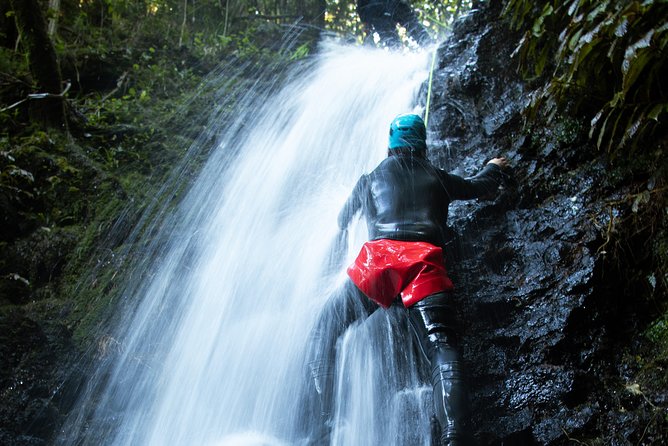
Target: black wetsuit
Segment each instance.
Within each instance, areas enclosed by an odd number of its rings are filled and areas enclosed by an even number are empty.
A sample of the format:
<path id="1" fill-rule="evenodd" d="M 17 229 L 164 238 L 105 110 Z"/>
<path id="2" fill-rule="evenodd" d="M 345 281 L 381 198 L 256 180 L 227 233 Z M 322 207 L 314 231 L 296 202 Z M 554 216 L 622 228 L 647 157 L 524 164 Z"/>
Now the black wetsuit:
<path id="1" fill-rule="evenodd" d="M 501 169 L 493 164 L 489 164 L 476 176 L 466 179 L 446 172 L 436 167 L 426 159 L 409 154 L 395 155 L 387 157 L 369 174 L 361 176 L 339 215 L 339 228 L 345 229 L 357 211 L 361 210 L 366 220 L 370 240 L 387 239 L 409 241 L 424 241 L 445 248 L 445 227 L 450 202 L 457 200 L 467 200 L 495 194 L 501 180 Z"/>
<path id="2" fill-rule="evenodd" d="M 440 247 L 445 247 L 445 226 L 450 202 L 494 195 L 504 175 L 498 166 L 489 163 L 477 176 L 466 179 L 438 169 L 426 159 L 409 153 L 387 157 L 370 173 L 361 177 L 339 215 L 339 226 L 344 230 L 359 210 L 366 218 L 370 239 L 388 239 L 406 241 L 425 241 Z M 407 314 L 422 349 L 431 365 L 435 416 L 441 425 L 441 445 L 460 445 L 464 435 L 462 427 L 466 407 L 457 347 L 457 336 L 450 294 L 442 292 L 427 297 L 407 309 Z M 332 393 L 335 358 L 335 346 L 338 338 L 354 321 L 367 316 L 379 307 L 365 296 L 350 282 L 339 293 L 328 301 L 313 332 L 309 363 L 317 391 L 320 396 L 323 416 L 329 418 L 332 407 Z"/>
<path id="3" fill-rule="evenodd" d="M 428 43 L 430 39 L 428 33 L 420 23 L 416 15 L 410 6 L 402 0 L 357 0 L 357 11 L 361 21 L 367 26 L 369 34 L 377 32 L 382 42 L 392 46 L 399 43 L 396 27 L 397 23 L 406 28 L 408 35 L 421 45 Z"/>

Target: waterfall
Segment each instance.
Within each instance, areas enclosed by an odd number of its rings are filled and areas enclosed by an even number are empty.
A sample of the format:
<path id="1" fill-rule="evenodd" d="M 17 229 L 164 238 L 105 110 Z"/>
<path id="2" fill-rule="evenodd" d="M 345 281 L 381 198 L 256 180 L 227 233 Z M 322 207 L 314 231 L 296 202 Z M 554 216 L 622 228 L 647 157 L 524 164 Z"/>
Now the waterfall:
<path id="1" fill-rule="evenodd" d="M 232 121 L 217 122 L 207 131 L 216 135 L 218 144 L 176 209 L 158 213 L 164 220 L 145 234 L 147 247 L 153 239 L 169 240 L 161 249 L 149 249 L 127 283 L 123 299 L 138 303 L 114 332 L 119 352 L 95 377 L 61 434 L 60 445 L 210 446 L 279 445 L 309 444 L 308 426 L 319 421 L 304 403 L 311 385 L 303 363 L 309 334 L 323 304 L 345 278 L 344 268 L 325 275 L 325 262 L 338 230 L 335 217 L 361 173 L 370 171 L 386 154 L 387 130 L 392 117 L 415 109 L 420 88 L 427 77 L 428 53 L 396 53 L 324 42 L 321 49 L 286 86 L 262 101 L 249 99 L 239 102 Z M 350 328 L 340 339 L 335 414 L 332 445 L 430 445 L 431 394 L 424 382 L 422 359 L 416 352 L 403 312 L 382 310 Z M 367 233 L 363 221 L 351 228 L 347 262 L 355 256 Z"/>

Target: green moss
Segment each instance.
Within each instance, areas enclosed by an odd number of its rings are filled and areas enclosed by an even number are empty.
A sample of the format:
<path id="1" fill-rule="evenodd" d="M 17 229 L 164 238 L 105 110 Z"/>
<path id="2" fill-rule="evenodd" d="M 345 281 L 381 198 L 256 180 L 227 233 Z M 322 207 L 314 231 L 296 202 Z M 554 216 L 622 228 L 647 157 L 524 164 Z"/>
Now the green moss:
<path id="1" fill-rule="evenodd" d="M 656 359 L 668 360 L 668 311 L 659 318 L 653 322 L 645 332 L 645 336 L 656 346 L 659 357 Z"/>

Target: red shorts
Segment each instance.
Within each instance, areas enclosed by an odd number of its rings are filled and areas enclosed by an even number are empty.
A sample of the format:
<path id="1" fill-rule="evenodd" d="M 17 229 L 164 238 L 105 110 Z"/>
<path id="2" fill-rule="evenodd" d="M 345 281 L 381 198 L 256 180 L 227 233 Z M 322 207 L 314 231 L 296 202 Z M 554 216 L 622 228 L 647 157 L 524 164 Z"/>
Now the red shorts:
<path id="1" fill-rule="evenodd" d="M 347 273 L 358 288 L 373 301 L 386 308 L 390 306 L 396 297 L 400 294 L 404 306 L 408 308 L 429 295 L 454 288 L 445 268 L 443 253 L 441 248 L 425 242 L 412 242 L 382 239 L 368 242 L 364 244 L 354 263 L 348 268 Z"/>

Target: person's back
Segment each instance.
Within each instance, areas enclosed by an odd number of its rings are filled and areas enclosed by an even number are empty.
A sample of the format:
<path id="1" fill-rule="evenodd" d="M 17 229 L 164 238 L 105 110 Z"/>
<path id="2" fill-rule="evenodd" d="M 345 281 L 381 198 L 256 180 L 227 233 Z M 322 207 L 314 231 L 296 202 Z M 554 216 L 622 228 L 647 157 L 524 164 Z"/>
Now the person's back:
<path id="1" fill-rule="evenodd" d="M 493 164 L 488 165 L 477 176 L 465 180 L 460 177 L 449 174 L 433 165 L 419 152 L 399 152 L 385 159 L 370 173 L 361 177 L 339 218 L 340 227 L 345 227 L 356 211 L 360 208 L 366 219 L 370 240 L 387 239 L 409 241 L 425 241 L 441 247 L 445 245 L 445 226 L 448 215 L 448 207 L 451 201 L 478 197 L 494 191 L 498 186 L 500 168 Z"/>
<path id="2" fill-rule="evenodd" d="M 439 246 L 443 246 L 443 225 L 447 218 L 449 200 L 439 171 L 425 159 L 409 155 L 388 157 L 367 177 L 368 185 L 364 211 L 369 231 L 369 239 L 376 240 L 381 238 L 411 241 L 427 241 Z"/>

